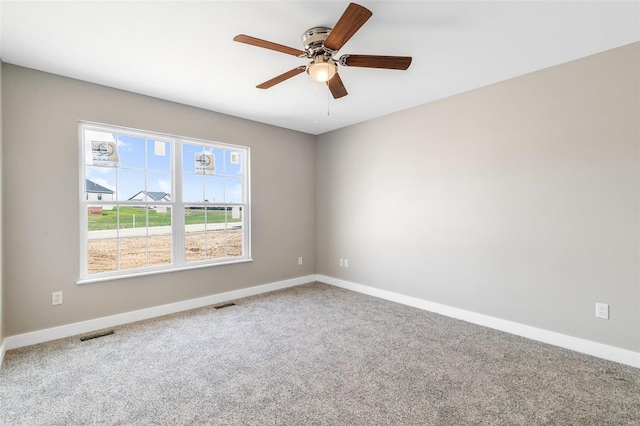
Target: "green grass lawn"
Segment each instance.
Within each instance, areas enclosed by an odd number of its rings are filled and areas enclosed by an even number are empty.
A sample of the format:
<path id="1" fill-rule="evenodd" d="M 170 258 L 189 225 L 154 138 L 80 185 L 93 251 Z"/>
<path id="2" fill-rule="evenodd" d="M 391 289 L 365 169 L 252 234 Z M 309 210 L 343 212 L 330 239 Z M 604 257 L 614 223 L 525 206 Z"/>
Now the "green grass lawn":
<path id="1" fill-rule="evenodd" d="M 120 215 L 120 229 L 129 228 L 133 228 L 134 214 L 136 228 L 145 226 L 145 214 L 148 213 L 148 218 L 150 227 L 171 225 L 171 214 L 169 208 L 166 213 L 159 213 L 152 209 L 147 210 L 140 208 L 126 206 L 122 206 L 119 211 Z M 101 215 L 88 215 L 88 231 L 101 230 L 117 229 L 117 209 L 111 210 L 103 210 Z M 205 210 L 185 210 L 185 224 L 205 224 Z M 219 210 L 206 210 L 206 223 L 223 223 L 225 220 L 225 211 Z M 242 219 L 232 219 L 229 210 L 227 222 L 240 222 Z"/>

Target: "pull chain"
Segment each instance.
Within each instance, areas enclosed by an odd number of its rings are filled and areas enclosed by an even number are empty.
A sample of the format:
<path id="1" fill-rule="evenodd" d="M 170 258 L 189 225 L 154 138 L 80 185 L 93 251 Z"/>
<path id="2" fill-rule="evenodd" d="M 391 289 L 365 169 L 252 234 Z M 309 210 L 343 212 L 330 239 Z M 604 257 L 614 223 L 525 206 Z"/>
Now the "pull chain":
<path id="1" fill-rule="evenodd" d="M 315 90 L 315 125 L 319 124 L 319 113 L 320 109 L 319 100 L 319 91 L 320 83 L 316 81 Z M 327 116 L 330 116 L 330 92 L 331 91 L 327 90 Z"/>

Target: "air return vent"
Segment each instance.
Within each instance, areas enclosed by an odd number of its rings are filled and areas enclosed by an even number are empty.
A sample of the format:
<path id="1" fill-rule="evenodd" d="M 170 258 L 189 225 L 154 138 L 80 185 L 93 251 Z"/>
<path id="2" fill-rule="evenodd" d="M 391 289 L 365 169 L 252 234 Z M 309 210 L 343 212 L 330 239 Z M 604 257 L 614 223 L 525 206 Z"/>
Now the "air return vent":
<path id="1" fill-rule="evenodd" d="M 109 330 L 85 336 L 80 338 L 81 341 L 84 341 L 98 338 L 114 334 L 114 330 Z"/>
<path id="2" fill-rule="evenodd" d="M 215 309 L 219 309 L 226 308 L 231 306 L 235 306 L 235 303 L 226 303 L 221 305 L 215 306 Z"/>

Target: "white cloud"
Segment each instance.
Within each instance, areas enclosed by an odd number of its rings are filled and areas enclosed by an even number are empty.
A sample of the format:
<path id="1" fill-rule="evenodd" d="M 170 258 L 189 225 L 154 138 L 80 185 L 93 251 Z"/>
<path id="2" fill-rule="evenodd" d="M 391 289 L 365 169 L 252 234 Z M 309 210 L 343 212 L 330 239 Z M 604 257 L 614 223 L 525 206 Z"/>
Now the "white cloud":
<path id="1" fill-rule="evenodd" d="M 158 179 L 158 184 L 162 192 L 169 193 L 171 193 L 171 183 L 168 181 L 160 179 Z"/>
<path id="2" fill-rule="evenodd" d="M 127 151 L 133 151 L 133 144 L 124 142 L 124 141 L 119 140 L 118 139 L 117 144 L 119 150 L 124 148 Z"/>

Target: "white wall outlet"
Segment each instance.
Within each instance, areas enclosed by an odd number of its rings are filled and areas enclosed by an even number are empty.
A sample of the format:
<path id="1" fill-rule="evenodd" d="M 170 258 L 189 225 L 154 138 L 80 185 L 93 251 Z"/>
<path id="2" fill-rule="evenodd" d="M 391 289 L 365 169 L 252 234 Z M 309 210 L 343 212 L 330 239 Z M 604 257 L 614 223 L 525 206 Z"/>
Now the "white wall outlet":
<path id="1" fill-rule="evenodd" d="M 349 267 L 348 260 L 349 259 L 344 259 L 344 267 L 347 268 Z"/>
<path id="2" fill-rule="evenodd" d="M 339 261 L 340 267 L 344 267 L 344 259 L 340 259 Z"/>
<path id="3" fill-rule="evenodd" d="M 52 305 L 59 305 L 63 303 L 63 293 L 62 291 L 58 291 L 56 292 L 52 292 Z"/>
<path id="4" fill-rule="evenodd" d="M 303 265 L 303 257 L 298 257 L 298 265 Z"/>
<path id="5" fill-rule="evenodd" d="M 597 318 L 608 319 L 609 319 L 609 306 L 608 304 L 600 303 L 596 303 L 595 306 L 596 306 L 596 310 L 595 315 Z"/>

